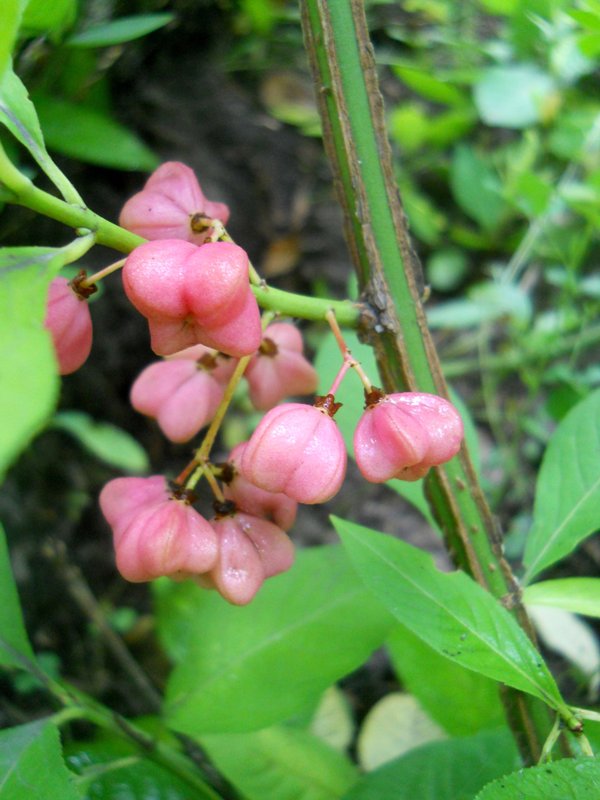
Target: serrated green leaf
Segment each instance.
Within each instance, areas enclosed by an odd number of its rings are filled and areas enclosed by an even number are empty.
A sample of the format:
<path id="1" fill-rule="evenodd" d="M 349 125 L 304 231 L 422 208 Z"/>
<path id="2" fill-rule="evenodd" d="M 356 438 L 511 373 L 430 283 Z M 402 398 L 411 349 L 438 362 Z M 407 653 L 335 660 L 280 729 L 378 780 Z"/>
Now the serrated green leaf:
<path id="1" fill-rule="evenodd" d="M 64 764 L 58 730 L 54 724 L 46 720 L 38 721 L 0 731 L 0 800 L 60 800 L 82 800 L 72 781 L 72 775 Z"/>
<path id="2" fill-rule="evenodd" d="M 334 546 L 313 548 L 298 553 L 296 565 L 288 572 L 268 581 L 250 605 L 241 608 L 229 605 L 217 595 L 204 592 L 190 583 L 182 585 L 158 582 L 157 591 L 159 632 L 169 651 L 181 660 L 169 679 L 166 696 L 166 713 L 171 727 L 191 735 L 255 730 L 286 719 L 314 704 L 327 687 L 360 665 L 386 637 L 393 622 L 389 614 L 358 581 L 341 548 Z"/>
<path id="3" fill-rule="evenodd" d="M 475 800 L 588 800 L 600 796 L 600 762 L 591 758 L 578 758 L 576 759 L 565 759 L 555 762 L 527 768 L 495 780 L 476 795 Z"/>
<path id="4" fill-rule="evenodd" d="M 149 472 L 149 460 L 145 451 L 137 441 L 127 432 L 111 424 L 97 421 L 84 412 L 72 411 L 63 411 L 56 414 L 52 422 L 52 427 L 62 430 L 70 434 L 75 438 L 93 455 L 108 464 L 128 473 L 138 474 Z"/>
<path id="5" fill-rule="evenodd" d="M 157 167 L 159 162 L 157 156 L 132 132 L 113 119 L 93 108 L 47 95 L 36 95 L 35 102 L 48 148 L 64 155 L 89 163 L 124 170 L 150 171 Z"/>
<path id="6" fill-rule="evenodd" d="M 402 686 L 417 698 L 424 709 L 449 734 L 455 736 L 473 735 L 485 729 L 490 729 L 501 725 L 505 718 L 503 706 L 500 701 L 497 683 L 444 657 L 403 625 L 398 625 L 392 632 L 386 643 L 394 669 L 400 678 Z M 422 679 L 427 674 L 427 680 Z"/>
<path id="7" fill-rule="evenodd" d="M 565 579 L 550 580 L 532 584 L 526 587 L 523 592 L 523 599 L 526 604 L 558 607 L 576 613 L 593 617 L 600 618 L 600 578 L 563 578 Z"/>
<path id="8" fill-rule="evenodd" d="M 43 326 L 48 285 L 62 264 L 61 251 L 45 248 L 5 248 L 0 251 L 0 479 L 8 466 L 36 433 L 41 429 L 52 412 L 57 399 L 59 382 L 54 352 L 50 336 Z"/>
<path id="9" fill-rule="evenodd" d="M 294 728 L 280 726 L 245 734 L 222 734 L 218 736 L 201 736 L 200 741 L 219 770 L 248 800 L 336 800 L 354 784 L 358 777 L 356 769 L 348 759 L 308 732 Z"/>
<path id="10" fill-rule="evenodd" d="M 72 47 L 82 47 L 86 48 L 105 47 L 123 43 L 140 38 L 166 25 L 175 19 L 175 15 L 171 13 L 157 13 L 153 14 L 143 14 L 118 18 L 109 22 L 95 25 L 75 34 L 68 39 L 66 44 Z"/>
<path id="11" fill-rule="evenodd" d="M 29 658 L 33 658 L 33 653 L 27 635 L 23 621 L 20 603 L 12 572 L 6 539 L 2 525 L 0 523 L 0 666 L 21 666 L 21 662 L 13 654 L 13 650 Z"/>
<path id="12" fill-rule="evenodd" d="M 529 583 L 531 578 L 570 553 L 585 538 L 597 530 L 599 525 L 598 510 L 600 506 L 600 403 L 600 390 L 596 390 L 571 410 L 561 422 L 552 437 L 544 455 L 537 482 L 535 498 L 533 527 L 527 541 L 523 560 L 527 570 L 524 582 Z"/>
<path id="13" fill-rule="evenodd" d="M 525 63 L 504 65 L 491 67 L 484 71 L 474 90 L 474 100 L 482 121 L 488 125 L 514 129 L 521 129 L 537 123 L 543 118 L 544 103 L 556 88 L 550 75 L 540 69 L 537 65 Z"/>
<path id="14" fill-rule="evenodd" d="M 518 763 L 518 757 L 512 736 L 508 731 L 481 732 L 475 736 L 430 743 L 422 746 L 362 777 L 358 784 L 345 795 L 342 800 L 425 800 L 472 800 L 473 793 L 477 791 L 488 781 L 513 769 Z"/>
<path id="15" fill-rule="evenodd" d="M 7 68 L 0 80 L 0 123 L 6 126 L 12 134 L 29 152 L 40 167 L 69 202 L 82 203 L 81 197 L 71 183 L 56 165 L 48 154 L 35 108 L 30 99 L 26 88 L 20 79 L 11 68 Z"/>
<path id="16" fill-rule="evenodd" d="M 456 663 L 539 698 L 555 709 L 565 711 L 566 707 L 554 680 L 541 656 L 514 619 L 492 596 L 461 571 L 442 573 L 436 568 L 430 555 L 391 537 L 336 517 L 332 520 L 360 577 L 373 592 L 402 623 L 433 648 Z"/>

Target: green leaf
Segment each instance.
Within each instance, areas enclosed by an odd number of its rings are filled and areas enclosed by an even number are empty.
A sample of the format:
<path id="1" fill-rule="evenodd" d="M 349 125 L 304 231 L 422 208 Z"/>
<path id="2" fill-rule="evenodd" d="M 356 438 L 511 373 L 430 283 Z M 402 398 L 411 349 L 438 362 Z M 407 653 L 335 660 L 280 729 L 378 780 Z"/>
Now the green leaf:
<path id="1" fill-rule="evenodd" d="M 166 25 L 175 19 L 175 15 L 171 13 L 155 13 L 153 14 L 143 14 L 118 18 L 106 23 L 94 25 L 72 36 L 67 40 L 66 44 L 72 47 L 82 47 L 87 48 L 112 46 L 140 38 Z"/>
<path id="2" fill-rule="evenodd" d="M 156 155 L 133 133 L 116 121 L 95 109 L 46 95 L 37 95 L 35 100 L 48 148 L 62 154 L 88 163 L 125 170 L 151 171 L 160 163 Z"/>
<path id="3" fill-rule="evenodd" d="M 23 10 L 24 0 L 3 0 L 2 7 L 2 23 L 0 26 L 0 78 L 11 62 L 11 56 L 18 30 Z"/>
<path id="4" fill-rule="evenodd" d="M 466 145 L 460 145 L 455 150 L 451 164 L 450 183 L 455 200 L 461 208 L 467 214 L 486 230 L 493 230 L 500 224 L 507 211 L 507 206 L 502 196 L 502 187 L 499 177 L 486 159 L 476 153 L 474 149 Z"/>
<path id="5" fill-rule="evenodd" d="M 229 605 L 217 595 L 207 593 L 190 583 L 180 585 L 163 582 L 157 584 L 159 632 L 169 651 L 181 660 L 168 681 L 166 710 L 170 725 L 178 730 L 193 735 L 204 733 L 239 732 L 254 730 L 288 718 L 315 703 L 326 688 L 361 664 L 386 638 L 393 620 L 358 581 L 341 548 L 334 546 L 301 551 L 291 571 L 268 581 L 250 605 L 241 608 Z"/>
<path id="6" fill-rule="evenodd" d="M 99 772 L 98 777 L 89 784 L 86 797 L 95 800 L 173 800 L 190 800 L 198 795 L 190 795 L 190 785 L 172 772 L 160 766 L 148 759 L 139 757 L 135 762 L 127 763 L 123 768 Z M 91 741 L 73 742 L 65 746 L 65 758 L 68 765 L 76 772 L 82 774 L 91 767 L 109 766 L 114 762 L 140 755 L 140 748 L 104 732 Z"/>
<path id="7" fill-rule="evenodd" d="M 51 33 L 51 38 L 56 39 L 58 35 L 74 23 L 77 13 L 77 0 L 53 0 L 49 2 L 45 0 L 29 0 L 26 6 L 21 24 L 22 32 L 28 35 L 32 34 Z"/>
<path id="8" fill-rule="evenodd" d="M 66 411 L 57 413 L 52 422 L 52 427 L 62 430 L 70 434 L 82 444 L 91 454 L 108 464 L 128 473 L 147 473 L 149 469 L 149 460 L 147 454 L 138 442 L 127 432 L 111 424 L 103 422 L 97 422 L 86 413 L 75 411 Z"/>
<path id="9" fill-rule="evenodd" d="M 55 357 L 50 335 L 43 327 L 48 286 L 63 262 L 60 251 L 47 248 L 7 248 L 0 250 L 0 479 L 8 466 L 29 441 L 43 426 L 53 410 L 57 399 L 59 383 Z"/>
<path id="10" fill-rule="evenodd" d="M 531 301 L 526 291 L 521 287 L 508 283 L 485 282 L 476 284 L 469 288 L 466 299 L 453 300 L 437 305 L 427 311 L 428 326 L 435 329 L 465 329 L 504 318 L 524 323 L 530 319 L 532 312 Z"/>
<path id="11" fill-rule="evenodd" d="M 600 450 L 600 390 L 596 390 L 571 410 L 561 422 L 552 437 L 544 455 L 537 482 L 535 498 L 533 527 L 527 541 L 524 558 L 527 570 L 524 582 L 528 583 L 534 575 L 568 555 L 584 538 L 599 529 L 598 510 L 600 506 L 600 460 L 597 455 Z"/>
<path id="12" fill-rule="evenodd" d="M 442 573 L 435 566 L 431 556 L 405 543 L 359 525 L 334 517 L 333 522 L 359 575 L 374 593 L 399 620 L 434 649 L 458 664 L 540 698 L 553 708 L 565 711 L 565 706 L 554 680 L 541 656 L 514 619 L 492 596 L 461 571 Z"/>
<path id="13" fill-rule="evenodd" d="M 60 800 L 82 800 L 73 784 L 73 777 L 64 764 L 58 730 L 51 722 L 44 720 L 38 721 L 0 731 L 0 800 Z"/>
<path id="14" fill-rule="evenodd" d="M 47 152 L 35 107 L 29 97 L 27 90 L 15 72 L 9 67 L 0 80 L 0 123 L 6 126 L 12 134 L 29 152 L 40 167 L 69 202 L 82 203 L 81 198 L 71 183 L 53 161 Z"/>
<path id="15" fill-rule="evenodd" d="M 11 568 L 5 533 L 0 523 L 0 666 L 21 666 L 20 660 L 13 655 L 12 650 L 28 658 L 33 658 L 33 653 L 27 635 L 23 621 L 20 603 Z"/>
<path id="16" fill-rule="evenodd" d="M 394 71 L 405 84 L 416 93 L 428 100 L 445 105 L 460 106 L 468 103 L 467 96 L 455 86 L 434 76 L 429 72 L 406 65 L 408 66 L 395 66 Z"/>
<path id="17" fill-rule="evenodd" d="M 356 782 L 358 776 L 355 768 L 348 759 L 306 731 L 294 728 L 281 726 L 244 734 L 225 734 L 200 737 L 200 742 L 220 772 L 249 800 L 336 800 Z"/>
<path id="18" fill-rule="evenodd" d="M 452 736 L 466 736 L 501 725 L 504 721 L 504 710 L 499 698 L 497 683 L 484 676 L 462 666 L 440 654 L 403 625 L 399 625 L 392 632 L 386 643 L 394 669 L 405 689 L 416 697 L 426 712 Z M 427 674 L 427 680 L 422 679 Z"/>
<path id="19" fill-rule="evenodd" d="M 492 67 L 484 71 L 474 90 L 474 100 L 482 121 L 488 125 L 514 129 L 521 129 L 537 123 L 543 118 L 545 104 L 555 90 L 555 85 L 550 75 L 543 71 L 535 64 L 524 63 Z"/>
<path id="20" fill-rule="evenodd" d="M 495 777 L 510 771 L 518 764 L 518 757 L 512 736 L 508 731 L 481 732 L 475 736 L 430 743 L 422 746 L 364 776 L 343 798 L 343 800 L 426 800 L 472 800 L 473 794 Z"/>
<path id="21" fill-rule="evenodd" d="M 600 578 L 567 578 L 540 582 L 525 587 L 523 594 L 523 599 L 526 604 L 556 607 L 580 614 L 593 617 L 600 618 Z"/>
<path id="22" fill-rule="evenodd" d="M 566 759 L 521 770 L 493 781 L 475 796 L 475 800 L 588 800 L 600 796 L 600 762 L 594 759 L 587 758 Z"/>

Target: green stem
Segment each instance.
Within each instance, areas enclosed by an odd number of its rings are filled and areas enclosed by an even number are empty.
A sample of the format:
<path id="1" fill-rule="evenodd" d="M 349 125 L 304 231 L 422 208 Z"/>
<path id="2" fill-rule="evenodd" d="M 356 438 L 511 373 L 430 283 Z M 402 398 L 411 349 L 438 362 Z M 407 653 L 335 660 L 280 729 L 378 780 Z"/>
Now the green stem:
<path id="1" fill-rule="evenodd" d="M 296 317 L 309 320 L 324 321 L 328 311 L 333 310 L 339 323 L 345 327 L 358 327 L 362 310 L 360 305 L 347 300 L 339 301 L 323 298 L 314 298 L 277 289 L 264 285 L 258 286 L 252 285 L 252 290 L 261 308 L 274 311 L 284 315 Z"/>
<path id="2" fill-rule="evenodd" d="M 363 317 L 364 334 L 374 349 L 383 385 L 387 391 L 407 390 L 449 395 L 421 302 L 421 267 L 412 246 L 394 178 L 394 171 L 372 49 L 362 0 L 301 0 L 306 45 L 317 85 L 326 149 L 332 164 L 339 198 L 344 210 L 346 235 L 355 264 L 362 296 L 373 311 L 371 320 Z M 503 555 L 497 528 L 478 481 L 465 445 L 459 455 L 442 468 L 432 470 L 426 482 L 426 494 L 433 513 L 439 523 L 454 562 L 498 598 L 509 608 L 533 639 L 533 631 L 522 604 L 519 587 Z M 511 691 L 506 695 L 511 724 L 526 762 L 536 763 L 550 727 L 545 707 Z"/>

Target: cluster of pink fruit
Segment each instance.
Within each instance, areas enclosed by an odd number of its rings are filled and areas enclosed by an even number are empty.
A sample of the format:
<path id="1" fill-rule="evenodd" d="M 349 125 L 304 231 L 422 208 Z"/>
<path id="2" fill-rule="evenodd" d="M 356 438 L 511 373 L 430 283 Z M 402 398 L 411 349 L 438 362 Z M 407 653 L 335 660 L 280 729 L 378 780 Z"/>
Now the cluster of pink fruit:
<path id="1" fill-rule="evenodd" d="M 254 407 L 267 412 L 249 441 L 236 446 L 225 464 L 211 464 L 203 445 L 174 484 L 162 477 L 114 479 L 104 487 L 100 499 L 102 511 L 113 530 L 118 569 L 130 581 L 146 581 L 166 574 L 176 579 L 193 578 L 201 585 L 215 588 L 229 601 L 241 605 L 250 601 L 266 579 L 291 567 L 294 549 L 287 534 L 295 519 L 298 503 L 322 503 L 333 497 L 341 487 L 346 471 L 346 447 L 333 417 L 339 407 L 332 393 L 316 399 L 313 405 L 279 402 L 289 395 L 314 393 L 317 383 L 316 372 L 304 356 L 301 335 L 293 325 L 275 321 L 263 331 L 258 306 L 249 282 L 249 262 L 244 250 L 229 241 L 212 241 L 224 237 L 222 226 L 229 216 L 227 206 L 205 200 L 193 172 L 180 163 L 167 163 L 153 174 L 142 191 L 126 203 L 120 218 L 121 225 L 151 240 L 135 249 L 123 263 L 123 286 L 131 303 L 148 319 L 152 350 L 165 359 L 146 368 L 132 386 L 131 401 L 136 409 L 156 419 L 164 434 L 175 442 L 187 442 L 223 408 L 228 387 L 244 373 Z M 368 480 L 379 483 L 393 478 L 416 480 L 457 453 L 463 436 L 462 421 L 453 406 L 443 398 L 423 393 L 386 394 L 367 385 L 365 411 L 356 428 L 353 447 L 359 469 Z M 53 336 L 61 372 L 74 371 L 87 357 L 91 343 L 91 321 L 84 296 L 90 292 L 85 283 L 58 278 L 51 286 L 46 323 Z M 195 483 L 204 475 L 215 493 L 215 516 L 208 521 L 193 507 Z"/>

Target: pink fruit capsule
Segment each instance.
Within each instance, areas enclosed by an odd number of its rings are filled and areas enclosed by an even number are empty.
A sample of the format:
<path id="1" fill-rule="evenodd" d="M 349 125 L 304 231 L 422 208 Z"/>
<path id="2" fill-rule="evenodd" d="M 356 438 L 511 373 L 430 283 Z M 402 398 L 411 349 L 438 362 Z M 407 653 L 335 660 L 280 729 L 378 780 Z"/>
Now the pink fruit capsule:
<path id="1" fill-rule="evenodd" d="M 69 374 L 80 368 L 87 359 L 90 353 L 92 344 L 92 323 L 88 303 L 74 291 L 66 278 L 59 276 L 50 282 L 44 325 L 51 334 L 59 367 L 59 373 L 63 375 Z"/>
<path id="2" fill-rule="evenodd" d="M 249 386 L 250 399 L 255 408 L 262 410 L 270 409 L 286 397 L 294 395 L 312 394 L 317 390 L 318 378 L 316 371 L 303 355 L 303 343 L 301 333 L 294 325 L 287 323 L 274 323 L 268 326 L 258 351 L 249 363 L 245 373 Z"/>
<path id="3" fill-rule="evenodd" d="M 133 384 L 130 394 L 131 405 L 139 412 L 156 419 L 160 428 L 167 438 L 176 443 L 182 443 L 190 440 L 212 419 L 223 397 L 225 389 L 224 384 L 215 379 L 211 370 L 192 360 L 179 358 L 155 363 L 144 369 Z"/>
<path id="4" fill-rule="evenodd" d="M 125 478 L 110 482 L 104 488 L 100 497 L 101 508 L 113 531 L 117 567 L 125 579 L 134 582 L 148 581 L 164 575 L 178 578 L 209 572 L 216 563 L 218 555 L 217 537 L 211 526 L 189 503 L 189 498 L 184 491 L 171 493 L 163 476 L 154 476 L 148 479 Z M 145 486 L 139 481 L 147 481 Z"/>
<path id="5" fill-rule="evenodd" d="M 274 524 L 266 520 L 239 512 L 214 519 L 210 522 L 218 537 L 219 545 L 219 556 L 215 566 L 203 581 L 203 586 L 212 583 L 225 599 L 236 605 L 244 605 L 251 601 L 262 585 L 265 579 L 288 569 L 292 565 L 294 557 L 294 548 L 288 536 Z"/>
<path id="6" fill-rule="evenodd" d="M 454 406 L 442 397 L 425 393 L 398 393 L 387 395 L 375 389 L 367 399 L 367 408 L 358 423 L 354 437 L 354 451 L 358 467 L 366 479 L 372 482 L 383 482 L 393 478 L 410 481 L 424 477 L 430 467 L 439 465 L 449 460 L 459 451 L 464 432 L 461 418 Z"/>
<path id="7" fill-rule="evenodd" d="M 267 413 L 248 442 L 242 457 L 242 475 L 259 487 L 271 492 L 282 492 L 301 503 L 313 504 L 327 501 L 338 492 L 344 479 L 347 461 L 345 445 L 332 415 L 339 406 L 329 394 L 326 398 L 317 398 L 314 406 L 292 403 L 279 405 Z"/>
<path id="8" fill-rule="evenodd" d="M 119 225 L 149 240 L 166 239 L 181 239 L 199 245 L 205 242 L 211 232 L 209 220 L 214 219 L 226 224 L 229 217 L 229 209 L 224 203 L 207 201 L 194 173 L 190 168 L 179 162 L 167 162 L 159 167 L 148 179 L 143 189 L 128 200 L 122 210 L 119 219 Z"/>
<path id="9" fill-rule="evenodd" d="M 199 247 L 184 241 L 171 239 L 144 243 L 128 256 L 122 271 L 124 290 L 132 303 L 149 321 L 152 350 L 159 355 L 168 355 L 199 343 L 236 357 L 251 354 L 259 347 L 262 335 L 259 310 L 248 281 L 249 264 L 247 254 L 236 245 L 226 242 L 208 243 Z"/>
<path id="10" fill-rule="evenodd" d="M 275 493 L 266 491 L 253 484 L 241 474 L 241 463 L 246 443 L 242 443 L 234 447 L 228 459 L 231 474 L 228 480 L 224 477 L 225 483 L 223 493 L 226 499 L 234 502 L 237 507 L 241 511 L 254 516 L 264 518 L 271 521 L 284 531 L 290 530 L 295 520 L 297 511 L 297 501 L 283 493 L 279 492 Z"/>

